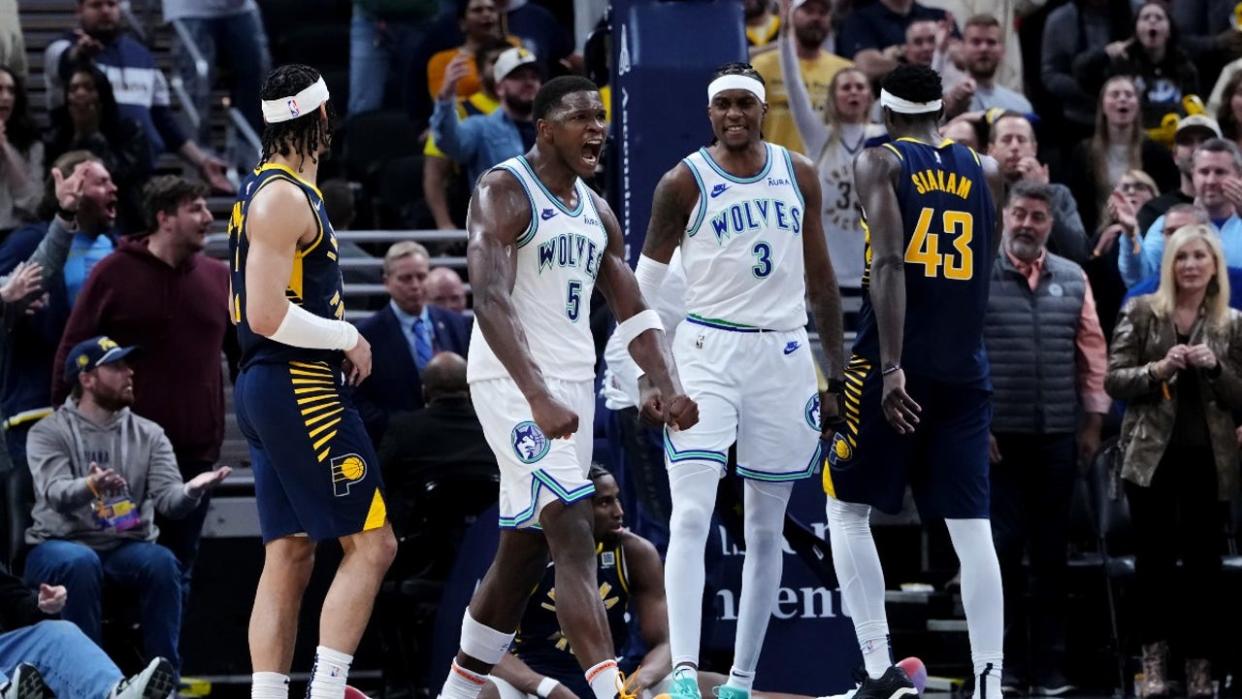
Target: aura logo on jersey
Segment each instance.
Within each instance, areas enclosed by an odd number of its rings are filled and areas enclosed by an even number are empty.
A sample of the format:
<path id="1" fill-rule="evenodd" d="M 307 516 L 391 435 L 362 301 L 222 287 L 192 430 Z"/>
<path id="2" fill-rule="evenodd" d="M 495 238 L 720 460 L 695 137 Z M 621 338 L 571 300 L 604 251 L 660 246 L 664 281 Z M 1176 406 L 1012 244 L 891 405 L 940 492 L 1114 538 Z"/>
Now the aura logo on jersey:
<path id="1" fill-rule="evenodd" d="M 799 207 L 777 199 L 763 198 L 734 203 L 711 218 L 710 223 L 718 243 L 724 245 L 731 236 L 738 236 L 765 228 L 774 228 L 791 232 L 795 236 L 800 233 L 802 224 L 802 214 Z"/>
<path id="2" fill-rule="evenodd" d="M 550 448 L 550 443 L 537 425 L 532 421 L 523 421 L 515 426 L 511 433 L 511 443 L 518 459 L 527 464 L 537 462 L 547 454 Z"/>
<path id="3" fill-rule="evenodd" d="M 368 467 L 363 457 L 355 453 L 350 453 L 332 459 L 330 463 L 334 493 L 338 497 L 348 496 L 352 485 L 361 481 L 366 477 Z"/>

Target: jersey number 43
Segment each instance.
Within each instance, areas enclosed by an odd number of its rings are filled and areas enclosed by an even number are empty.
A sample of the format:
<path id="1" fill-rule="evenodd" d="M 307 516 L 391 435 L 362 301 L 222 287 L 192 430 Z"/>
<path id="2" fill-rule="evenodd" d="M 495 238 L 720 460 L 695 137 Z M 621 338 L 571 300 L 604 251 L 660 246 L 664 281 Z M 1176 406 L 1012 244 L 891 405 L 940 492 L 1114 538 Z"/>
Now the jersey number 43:
<path id="1" fill-rule="evenodd" d="M 924 276 L 931 278 L 941 277 L 953 280 L 970 280 L 973 276 L 973 215 L 969 212 L 950 210 L 942 212 L 939 232 L 931 230 L 936 211 L 930 207 L 925 207 L 921 211 L 912 237 L 907 247 L 904 259 L 907 264 L 923 266 Z M 952 240 L 950 252 L 940 253 L 940 236 L 950 236 Z"/>

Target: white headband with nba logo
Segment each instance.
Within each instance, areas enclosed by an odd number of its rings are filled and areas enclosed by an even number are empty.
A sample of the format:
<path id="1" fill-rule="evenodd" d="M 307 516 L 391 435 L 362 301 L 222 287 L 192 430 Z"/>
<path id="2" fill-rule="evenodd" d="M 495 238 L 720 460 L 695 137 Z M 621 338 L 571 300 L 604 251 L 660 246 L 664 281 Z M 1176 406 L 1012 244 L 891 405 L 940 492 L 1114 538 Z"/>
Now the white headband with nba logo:
<path id="1" fill-rule="evenodd" d="M 717 94 L 725 90 L 738 89 L 752 93 L 761 102 L 766 102 L 766 94 L 764 86 L 760 81 L 750 76 L 737 74 L 726 74 L 715 79 L 708 86 L 709 105 Z"/>
<path id="2" fill-rule="evenodd" d="M 880 99 L 881 106 L 901 114 L 920 114 L 934 112 L 940 110 L 943 105 L 943 100 L 939 99 L 923 102 L 915 102 L 901 98 L 887 91 L 882 89 Z"/>
<path id="3" fill-rule="evenodd" d="M 329 99 L 329 92 L 325 82 L 321 76 L 316 82 L 300 91 L 295 95 L 288 97 L 262 101 L 261 105 L 264 122 L 268 124 L 274 124 L 295 119 L 318 108 Z"/>

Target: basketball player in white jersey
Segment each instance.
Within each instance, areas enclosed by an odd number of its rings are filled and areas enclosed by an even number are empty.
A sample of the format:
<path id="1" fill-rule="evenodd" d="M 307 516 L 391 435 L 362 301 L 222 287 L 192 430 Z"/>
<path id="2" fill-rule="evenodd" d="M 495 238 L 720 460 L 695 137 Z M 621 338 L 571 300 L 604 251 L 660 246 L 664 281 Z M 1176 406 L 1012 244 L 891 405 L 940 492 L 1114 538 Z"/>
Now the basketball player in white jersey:
<path id="1" fill-rule="evenodd" d="M 474 289 L 476 323 L 471 340 L 468 374 L 475 409 L 500 466 L 500 544 L 493 563 L 474 595 L 463 620 L 460 648 L 440 695 L 445 699 L 475 699 L 512 640 L 529 595 L 543 575 L 550 551 L 556 569 L 557 615 L 597 699 L 613 699 L 622 689 L 607 619 L 597 589 L 591 481 L 587 477 L 592 455 L 594 347 L 588 324 L 590 298 L 596 283 L 609 303 L 632 355 L 651 381 L 644 394 L 644 411 L 675 429 L 691 428 L 697 421 L 697 406 L 684 395 L 663 337 L 659 315 L 645 307 L 625 258 L 623 237 L 613 212 L 579 178 L 593 176 L 605 136 L 605 112 L 596 86 L 584 77 L 561 77 L 544 84 L 532 105 L 538 138 L 528 154 L 501 163 L 481 178 L 469 208 L 469 270 Z"/>
<path id="2" fill-rule="evenodd" d="M 699 405 L 702 420 L 689 430 L 666 430 L 665 449 L 673 507 L 666 573 L 674 679 L 672 693 L 677 699 L 698 699 L 697 671 L 704 578 L 704 550 L 719 481 L 730 445 L 737 442 L 737 471 L 744 479 L 744 518 L 746 550 L 733 665 L 727 682 L 718 692 L 719 699 L 747 699 L 781 577 L 783 518 L 794 483 L 815 473 L 821 462 L 821 435 L 831 436 L 840 421 L 839 399 L 844 362 L 840 297 L 820 221 L 821 193 L 816 171 L 809 159 L 762 140 L 762 119 L 767 110 L 763 80 L 747 63 L 721 66 L 708 88 L 708 114 L 717 142 L 686 157 L 661 179 L 654 196 L 652 217 L 636 274 L 645 296 L 659 287 L 674 249 L 680 246 L 686 281 L 687 318 L 678 329 L 672 350 L 688 395 Z M 829 364 L 829 395 L 821 397 L 806 331 L 807 292 Z"/>

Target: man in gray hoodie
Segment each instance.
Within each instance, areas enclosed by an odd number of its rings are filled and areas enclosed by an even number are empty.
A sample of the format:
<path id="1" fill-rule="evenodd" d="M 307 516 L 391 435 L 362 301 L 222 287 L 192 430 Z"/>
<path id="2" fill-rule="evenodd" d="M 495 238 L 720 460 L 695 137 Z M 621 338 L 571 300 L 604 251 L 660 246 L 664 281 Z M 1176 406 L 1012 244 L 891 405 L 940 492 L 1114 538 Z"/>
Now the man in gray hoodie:
<path id="1" fill-rule="evenodd" d="M 124 360 L 137 348 L 120 346 L 102 335 L 79 343 L 67 354 L 65 377 L 74 387 L 64 406 L 31 429 L 26 449 L 35 487 L 34 523 L 26 532 L 27 543 L 36 544 L 26 560 L 25 577 L 28 584 L 46 583 L 65 586 L 70 593 L 62 617 L 75 623 L 97 644 L 101 638 L 101 593 L 104 582 L 138 590 L 146 656 L 167 658 L 177 669 L 181 666 L 178 650 L 182 607 L 179 563 L 170 551 L 156 543 L 155 512 L 173 518 L 184 517 L 196 507 L 204 492 L 229 476 L 230 468 L 222 467 L 183 482 L 169 441 L 156 423 L 133 414 L 133 371 Z"/>

